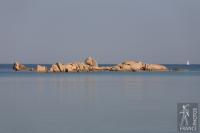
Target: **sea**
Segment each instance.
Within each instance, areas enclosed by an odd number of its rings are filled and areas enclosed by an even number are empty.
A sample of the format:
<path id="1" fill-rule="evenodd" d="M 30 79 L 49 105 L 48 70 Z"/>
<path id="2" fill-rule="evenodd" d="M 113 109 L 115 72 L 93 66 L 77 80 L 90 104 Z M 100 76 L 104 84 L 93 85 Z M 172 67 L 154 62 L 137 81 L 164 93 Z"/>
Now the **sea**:
<path id="1" fill-rule="evenodd" d="M 46 73 L 24 72 L 16 72 L 12 70 L 12 64 L 0 64 L 0 133 L 175 133 L 179 132 L 177 128 L 177 105 L 180 103 L 196 103 L 200 104 L 200 64 L 194 64 L 188 65 L 180 64 L 164 64 L 171 70 L 168 72 L 99 72 L 77 73 Z M 26 64 L 29 66 L 33 67 L 37 64 Z M 110 64 L 101 64 L 105 66 Z"/>

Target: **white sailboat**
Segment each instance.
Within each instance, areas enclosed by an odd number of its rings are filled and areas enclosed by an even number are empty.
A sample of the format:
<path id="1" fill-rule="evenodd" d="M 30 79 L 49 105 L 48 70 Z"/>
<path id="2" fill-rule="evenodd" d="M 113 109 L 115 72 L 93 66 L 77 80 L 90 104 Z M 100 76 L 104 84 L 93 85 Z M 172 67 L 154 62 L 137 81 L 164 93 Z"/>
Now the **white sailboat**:
<path id="1" fill-rule="evenodd" d="M 190 64 L 188 59 L 186 65 L 190 65 Z"/>

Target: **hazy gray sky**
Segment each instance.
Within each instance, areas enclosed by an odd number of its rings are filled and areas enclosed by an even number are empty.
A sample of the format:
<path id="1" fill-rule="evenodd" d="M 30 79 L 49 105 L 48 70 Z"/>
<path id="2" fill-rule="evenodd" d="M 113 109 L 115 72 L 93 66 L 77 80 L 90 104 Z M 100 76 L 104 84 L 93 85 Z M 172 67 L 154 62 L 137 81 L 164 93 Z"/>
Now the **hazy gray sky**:
<path id="1" fill-rule="evenodd" d="M 15 60 L 19 60 L 23 63 L 54 63 L 58 61 L 67 62 L 80 60 L 84 60 L 88 55 L 96 58 L 99 63 L 118 63 L 125 59 L 135 59 L 144 61 L 150 63 L 186 63 L 187 58 L 192 63 L 200 63 L 200 0 L 0 0 L 0 63 L 11 63 Z"/>

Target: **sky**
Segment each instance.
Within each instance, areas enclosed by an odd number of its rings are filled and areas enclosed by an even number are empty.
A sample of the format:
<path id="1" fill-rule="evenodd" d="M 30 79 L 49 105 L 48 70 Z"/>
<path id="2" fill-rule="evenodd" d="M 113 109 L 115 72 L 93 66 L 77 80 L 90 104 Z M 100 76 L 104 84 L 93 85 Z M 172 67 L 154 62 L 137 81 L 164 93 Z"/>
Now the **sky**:
<path id="1" fill-rule="evenodd" d="M 23 63 L 54 63 L 58 61 L 65 63 L 75 61 L 83 61 L 86 57 L 91 56 L 96 59 L 99 63 L 119 63 L 125 60 L 140 60 L 149 63 L 170 63 L 183 64 L 188 60 L 195 64 L 200 63 L 200 0 L 0 0 L 0 63 L 12 63 L 17 60 Z"/>

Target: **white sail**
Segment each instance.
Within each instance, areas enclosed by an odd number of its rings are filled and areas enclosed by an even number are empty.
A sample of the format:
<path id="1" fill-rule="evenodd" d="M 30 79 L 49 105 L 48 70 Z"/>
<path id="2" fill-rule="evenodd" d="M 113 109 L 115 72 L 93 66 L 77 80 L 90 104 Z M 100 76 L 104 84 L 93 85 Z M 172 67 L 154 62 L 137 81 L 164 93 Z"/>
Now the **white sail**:
<path id="1" fill-rule="evenodd" d="M 190 65 L 189 61 L 188 59 L 186 64 L 189 65 Z"/>

